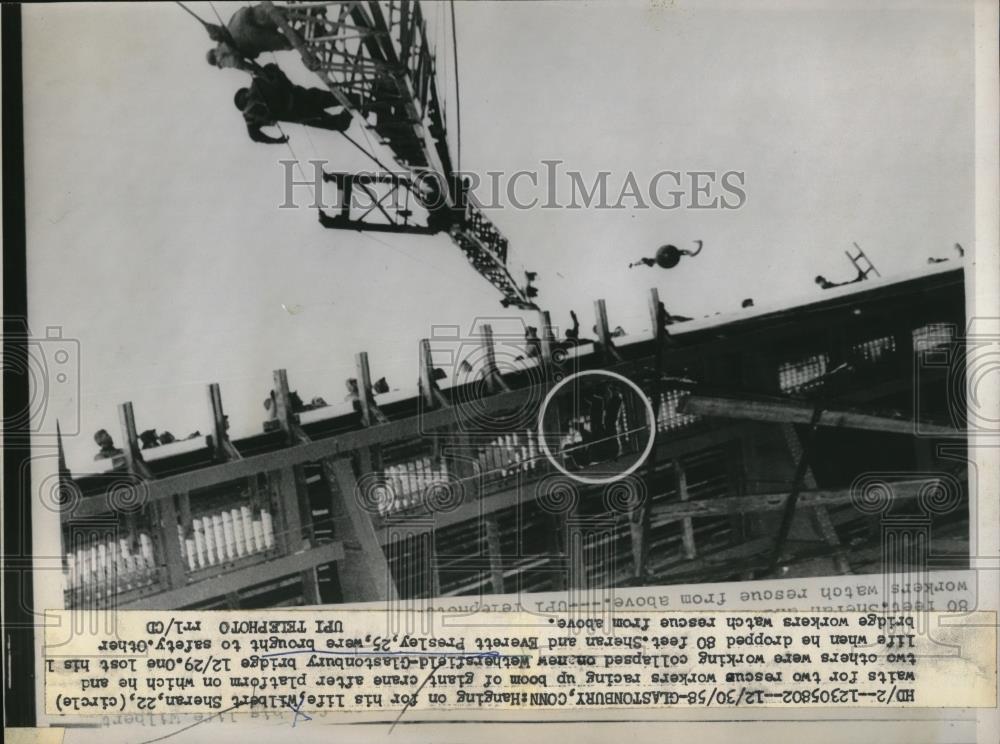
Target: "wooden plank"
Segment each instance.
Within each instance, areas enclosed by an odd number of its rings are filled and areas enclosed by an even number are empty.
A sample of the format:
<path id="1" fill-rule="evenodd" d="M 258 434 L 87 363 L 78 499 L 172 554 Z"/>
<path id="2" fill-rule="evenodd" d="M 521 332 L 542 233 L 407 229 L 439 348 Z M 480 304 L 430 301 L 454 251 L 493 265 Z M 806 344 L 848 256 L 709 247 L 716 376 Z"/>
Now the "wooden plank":
<path id="1" fill-rule="evenodd" d="M 706 416 L 792 424 L 810 424 L 814 408 L 811 404 L 793 400 L 722 396 L 692 394 L 683 400 L 678 409 L 684 413 Z M 822 427 L 849 428 L 908 435 L 914 435 L 919 425 L 913 420 L 846 410 L 825 409 L 821 414 L 817 425 Z M 919 423 L 921 433 L 926 433 L 955 436 L 963 433 L 953 427 L 927 423 Z"/>
<path id="2" fill-rule="evenodd" d="M 223 597 L 246 587 L 278 580 L 330 562 L 343 560 L 345 555 L 341 542 L 333 542 L 299 553 L 250 566 L 239 570 L 221 574 L 214 578 L 190 584 L 185 587 L 118 604 L 119 609 L 179 609 L 209 600 L 216 597 Z"/>
<path id="3" fill-rule="evenodd" d="M 766 494 L 757 494 L 691 501 L 682 501 L 661 505 L 652 510 L 653 521 L 658 525 L 693 517 L 722 516 L 755 512 L 776 512 L 784 509 L 789 492 L 775 492 Z M 475 519 L 479 514 L 486 514 L 506 509 L 518 502 L 531 501 L 514 492 L 504 492 L 483 499 L 475 505 L 475 509 L 462 512 L 461 508 L 451 513 L 459 515 L 449 524 Z M 819 505 L 828 507 L 846 505 L 852 503 L 851 489 L 825 489 L 800 493 L 798 508 L 808 508 Z M 935 479 L 918 479 L 892 482 L 892 499 L 902 501 L 916 498 L 920 490 Z M 381 542 L 387 542 L 388 532 L 379 529 L 378 535 Z M 435 525 L 438 530 L 443 526 L 440 522 Z"/>
<path id="4" fill-rule="evenodd" d="M 334 495 L 331 514 L 349 550 L 344 560 L 338 564 L 338 573 L 346 601 L 363 601 L 396 600 L 398 595 L 385 557 L 371 521 L 371 517 L 361 509 L 356 496 L 357 483 L 353 468 L 347 458 L 329 458 L 323 461 L 324 473 L 331 485 L 331 491 Z"/>

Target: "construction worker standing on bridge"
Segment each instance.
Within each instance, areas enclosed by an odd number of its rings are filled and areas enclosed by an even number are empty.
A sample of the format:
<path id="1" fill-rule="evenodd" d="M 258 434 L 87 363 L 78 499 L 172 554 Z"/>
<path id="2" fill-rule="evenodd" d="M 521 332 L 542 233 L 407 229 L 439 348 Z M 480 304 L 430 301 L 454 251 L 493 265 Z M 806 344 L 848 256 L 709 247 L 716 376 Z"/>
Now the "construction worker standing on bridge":
<path id="1" fill-rule="evenodd" d="M 351 114 L 346 109 L 337 114 L 327 113 L 326 108 L 340 106 L 339 100 L 330 91 L 318 88 L 307 88 L 293 84 L 276 64 L 268 64 L 255 73 L 250 87 L 238 90 L 234 99 L 235 106 L 243 113 L 249 136 L 253 141 L 269 144 L 282 144 L 288 141 L 286 136 L 274 137 L 261 131 L 263 127 L 272 126 L 282 121 L 337 131 L 344 131 L 350 126 Z"/>

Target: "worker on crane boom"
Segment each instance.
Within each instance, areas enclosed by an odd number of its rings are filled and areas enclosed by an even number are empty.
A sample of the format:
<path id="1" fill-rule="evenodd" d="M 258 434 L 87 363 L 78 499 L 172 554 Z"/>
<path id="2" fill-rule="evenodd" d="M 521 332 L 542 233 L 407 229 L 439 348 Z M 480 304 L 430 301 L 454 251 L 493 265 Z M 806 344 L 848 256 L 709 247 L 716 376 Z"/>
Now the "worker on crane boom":
<path id="1" fill-rule="evenodd" d="M 332 92 L 318 88 L 307 88 L 293 84 L 276 64 L 268 64 L 254 74 L 253 81 L 249 87 L 239 89 L 234 98 L 235 105 L 243 113 L 249 136 L 253 141 L 269 144 L 282 144 L 288 141 L 286 136 L 274 137 L 261 131 L 262 127 L 275 125 L 279 121 L 295 123 L 337 131 L 344 131 L 350 126 L 351 114 L 346 109 L 337 114 L 331 114 L 325 109 L 341 105 Z"/>
<path id="2" fill-rule="evenodd" d="M 211 65 L 221 68 L 234 68 L 250 71 L 255 67 L 246 61 L 256 59 L 262 52 L 289 50 L 293 48 L 291 41 L 283 35 L 277 24 L 272 18 L 268 9 L 260 5 L 241 8 L 234 13 L 225 27 L 214 24 L 206 24 L 206 29 L 210 37 L 218 43 L 216 48 L 208 52 L 207 59 Z M 284 11 L 279 8 L 273 8 L 273 12 L 280 16 Z"/>

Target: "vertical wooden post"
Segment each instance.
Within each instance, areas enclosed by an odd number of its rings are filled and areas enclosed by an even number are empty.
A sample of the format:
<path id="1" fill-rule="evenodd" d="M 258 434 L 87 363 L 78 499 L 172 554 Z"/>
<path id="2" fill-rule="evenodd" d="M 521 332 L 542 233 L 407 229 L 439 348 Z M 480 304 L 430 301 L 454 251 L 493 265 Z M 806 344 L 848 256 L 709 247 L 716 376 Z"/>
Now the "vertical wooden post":
<path id="1" fill-rule="evenodd" d="M 610 334 L 607 317 L 606 304 L 603 299 L 598 299 L 595 303 L 595 309 L 596 331 L 598 338 L 598 342 L 602 350 L 606 352 L 610 349 L 611 343 Z"/>
<path id="2" fill-rule="evenodd" d="M 541 330 L 541 358 L 543 363 L 547 365 L 552 363 L 552 353 L 555 340 L 549 311 L 539 311 Z"/>
<path id="3" fill-rule="evenodd" d="M 225 416 L 222 405 L 220 389 L 218 383 L 211 383 L 208 388 L 213 420 L 213 452 L 214 456 L 217 460 L 221 460 L 225 459 L 225 452 L 223 444 L 223 438 L 226 432 L 225 420 Z"/>
<path id="4" fill-rule="evenodd" d="M 685 558 L 692 561 L 696 556 L 696 546 L 694 538 L 692 517 L 684 517 L 682 520 L 682 542 Z M 677 480 L 677 489 L 681 501 L 686 503 L 690 498 L 690 494 L 688 489 L 686 471 L 683 464 L 680 460 L 674 460 L 673 465 Z"/>
<path id="5" fill-rule="evenodd" d="M 211 383 L 208 389 L 213 421 L 213 454 L 216 460 L 223 461 L 231 459 L 239 459 L 238 454 L 229 441 L 227 424 L 222 402 L 220 386 L 216 383 Z"/>
<path id="6" fill-rule="evenodd" d="M 361 410 L 362 423 L 366 426 L 371 425 L 372 421 L 371 402 L 372 390 L 370 370 L 367 352 L 360 352 L 355 356 L 359 399 Z"/>
<path id="7" fill-rule="evenodd" d="M 159 500 L 160 524 L 160 539 L 166 566 L 168 581 L 171 589 L 183 587 L 186 583 L 186 574 L 183 556 L 177 530 L 178 521 L 174 495 L 170 497 Z"/>
<path id="8" fill-rule="evenodd" d="M 182 558 L 188 558 L 186 541 L 189 537 L 193 539 L 194 532 L 193 527 L 193 520 L 190 505 L 190 497 L 188 492 L 177 493 L 179 523 L 181 527 L 185 543 L 182 549 Z M 187 569 L 192 571 L 197 569 L 196 561 L 192 561 Z"/>
<path id="9" fill-rule="evenodd" d="M 491 393 L 505 391 L 510 389 L 504 381 L 496 365 L 495 350 L 492 328 L 490 324 L 481 324 L 481 331 L 482 345 L 486 355 L 485 370 L 485 376 L 487 384 L 487 388 Z"/>
<path id="10" fill-rule="evenodd" d="M 484 518 L 486 533 L 486 545 L 488 552 L 492 589 L 495 594 L 502 594 L 505 590 L 502 563 L 502 552 L 499 526 L 495 514 L 487 514 Z"/>
<path id="11" fill-rule="evenodd" d="M 492 372 L 495 368 L 495 353 L 493 339 L 492 328 L 490 324 L 482 324 L 481 329 L 482 342 L 486 353 L 486 365 L 489 372 Z"/>
<path id="12" fill-rule="evenodd" d="M 143 478 L 151 478 L 151 474 L 141 455 L 134 415 L 133 407 L 131 402 L 125 402 L 119 406 L 119 415 L 122 432 L 125 441 L 122 449 L 127 469 L 132 473 Z"/>
<path id="13" fill-rule="evenodd" d="M 69 476 L 69 471 L 66 464 L 63 441 L 58 418 L 56 422 L 57 434 L 57 465 L 59 474 L 61 479 L 65 476 Z"/>
<path id="14" fill-rule="evenodd" d="M 287 539 L 287 552 L 291 554 L 301 549 L 302 545 L 302 523 L 299 505 L 298 485 L 296 475 L 293 467 L 285 467 L 278 472 L 279 504 Z"/>
<path id="15" fill-rule="evenodd" d="M 283 540 L 277 541 L 286 555 L 296 553 L 309 546 L 303 532 L 311 529 L 311 521 L 303 521 L 303 514 L 309 514 L 309 502 L 307 489 L 301 465 L 282 468 L 277 474 L 278 496 L 278 509 L 284 533 Z M 289 444 L 299 441 L 286 370 L 281 369 L 274 371 L 275 401 L 277 418 Z M 320 600 L 316 569 L 313 567 L 301 572 L 304 601 L 308 604 L 319 604 Z"/>
<path id="16" fill-rule="evenodd" d="M 794 425 L 786 423 L 780 426 L 789 453 L 793 462 L 797 463 L 792 485 L 792 489 L 784 508 L 782 521 L 779 528 L 769 570 L 773 571 L 781 557 L 782 550 L 787 539 L 792 530 L 796 515 L 796 506 L 801 490 L 816 490 L 817 484 L 809 463 L 810 453 L 814 446 L 819 418 L 823 410 L 818 405 L 814 411 L 807 440 L 803 441 Z M 811 529 L 832 549 L 834 565 L 840 574 L 851 574 L 850 566 L 845 550 L 825 507 L 821 505 L 811 509 Z"/>
<path id="17" fill-rule="evenodd" d="M 655 496 L 653 482 L 656 477 L 656 449 L 655 444 L 644 469 L 647 500 L 633 517 L 630 527 L 635 578 L 644 579 L 647 570 L 651 525 L 652 502 Z M 658 292 L 655 288 L 651 288 L 648 301 L 648 307 L 652 323 L 654 346 L 654 386 L 652 402 L 654 412 L 650 436 L 655 440 L 658 435 L 662 404 L 662 379 L 664 342 L 666 337 L 662 322 Z"/>
<path id="18" fill-rule="evenodd" d="M 425 338 L 420 340 L 419 352 L 420 356 L 419 365 L 420 371 L 419 386 L 420 392 L 424 405 L 428 408 L 432 408 L 436 406 L 436 402 L 434 394 L 434 389 L 436 385 L 434 378 L 432 357 L 429 340 Z"/>
<path id="19" fill-rule="evenodd" d="M 727 480 L 728 495 L 735 497 L 745 496 L 743 458 L 743 452 L 741 442 L 734 440 L 726 444 L 724 452 Z M 742 543 L 748 539 L 747 530 L 747 521 L 745 513 L 730 513 L 730 521 L 735 537 L 734 542 Z"/>
<path id="20" fill-rule="evenodd" d="M 123 451 L 127 467 L 132 472 L 136 472 L 138 463 L 141 459 L 139 452 L 138 437 L 135 424 L 133 407 L 131 402 L 120 403 L 119 416 L 124 442 Z"/>
<path id="21" fill-rule="evenodd" d="M 651 288 L 649 294 L 648 305 L 651 321 L 654 340 L 659 342 L 664 334 L 664 328 L 660 311 L 660 302 L 657 288 Z"/>
<path id="22" fill-rule="evenodd" d="M 361 352 L 356 355 L 356 370 L 362 425 L 367 427 L 386 419 L 374 404 L 370 370 L 367 352 Z M 369 447 L 362 448 L 357 451 L 361 466 L 362 472 L 380 472 L 383 467 L 381 453 L 381 446 L 376 444 Z"/>
<path id="23" fill-rule="evenodd" d="M 605 301 L 600 299 L 595 302 L 595 309 L 596 329 L 598 338 L 597 341 L 600 352 L 609 360 L 621 360 L 620 356 L 614 347 L 611 337 Z"/>
<path id="24" fill-rule="evenodd" d="M 308 526 L 302 519 L 303 502 L 308 503 L 308 497 L 304 490 L 306 486 L 299 467 L 284 467 L 279 474 L 279 500 L 283 525 L 286 531 L 286 550 L 289 555 L 310 547 L 303 533 Z M 301 572 L 303 587 L 304 599 L 307 604 L 316 605 L 320 603 L 319 587 L 315 566 Z"/>
<path id="25" fill-rule="evenodd" d="M 281 471 L 276 470 L 266 472 L 266 483 L 268 494 L 266 501 L 268 510 L 272 512 L 274 532 L 274 543 L 278 554 L 284 556 L 291 552 L 289 540 L 290 530 L 288 524 L 288 516 L 284 506 L 285 498 Z"/>
<path id="26" fill-rule="evenodd" d="M 269 502 L 265 502 L 260 490 L 259 474 L 253 474 L 248 480 L 248 492 L 251 506 L 251 510 L 255 515 L 263 506 L 270 510 L 271 506 Z"/>
<path id="27" fill-rule="evenodd" d="M 286 370 L 278 369 L 273 372 L 276 412 L 276 416 L 280 426 L 286 435 L 287 443 L 291 444 L 294 440 L 292 429 L 292 414 L 289 387 Z"/>

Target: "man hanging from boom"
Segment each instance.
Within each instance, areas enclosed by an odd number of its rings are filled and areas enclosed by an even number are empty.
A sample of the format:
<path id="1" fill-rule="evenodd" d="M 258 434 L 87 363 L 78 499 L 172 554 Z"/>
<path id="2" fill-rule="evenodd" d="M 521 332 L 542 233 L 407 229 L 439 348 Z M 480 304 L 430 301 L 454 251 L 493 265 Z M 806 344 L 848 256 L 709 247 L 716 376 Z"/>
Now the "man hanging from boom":
<path id="1" fill-rule="evenodd" d="M 243 114 L 249 136 L 253 141 L 268 144 L 282 144 L 288 141 L 287 136 L 275 137 L 263 132 L 261 128 L 283 122 L 296 123 L 329 130 L 344 131 L 351 125 L 351 114 L 346 109 L 337 114 L 331 114 L 325 109 L 341 105 L 332 92 L 318 88 L 307 88 L 293 84 L 276 64 L 269 64 L 254 73 L 251 85 L 236 92 L 234 103 Z"/>

